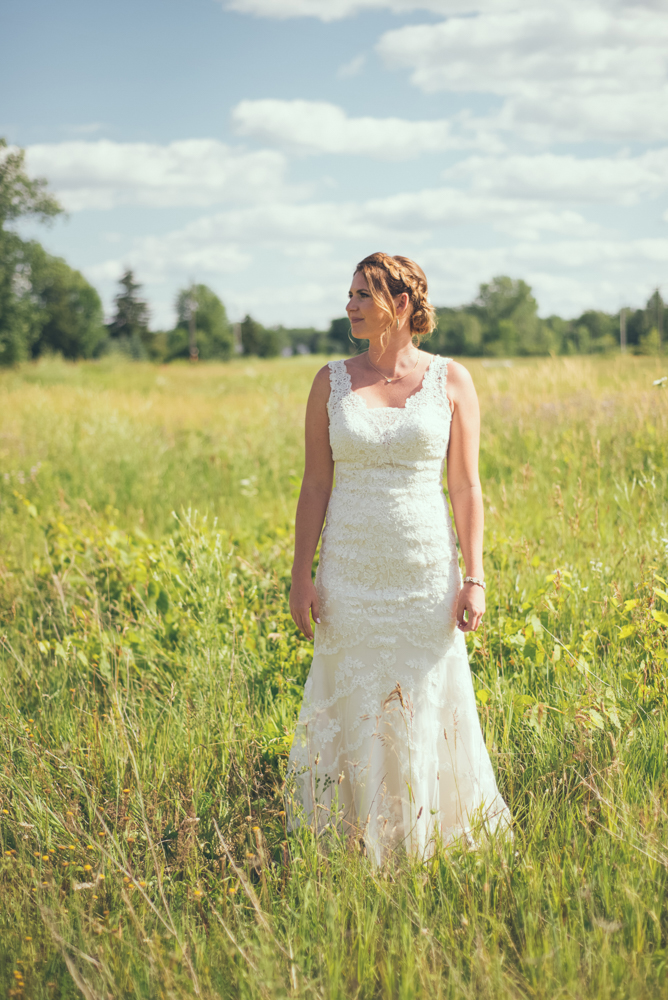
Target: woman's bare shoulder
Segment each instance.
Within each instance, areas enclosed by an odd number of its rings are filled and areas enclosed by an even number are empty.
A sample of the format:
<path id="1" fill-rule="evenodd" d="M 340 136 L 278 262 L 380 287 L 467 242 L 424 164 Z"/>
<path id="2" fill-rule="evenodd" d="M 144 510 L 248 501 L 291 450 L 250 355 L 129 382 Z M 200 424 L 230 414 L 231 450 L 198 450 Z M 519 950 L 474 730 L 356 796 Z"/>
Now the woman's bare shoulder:
<path id="1" fill-rule="evenodd" d="M 311 389 L 311 397 L 328 401 L 330 391 L 330 368 L 328 363 L 317 372 L 314 378 Z"/>
<path id="2" fill-rule="evenodd" d="M 452 359 L 448 361 L 448 368 L 447 377 L 448 385 L 454 388 L 469 388 L 473 386 L 473 381 L 469 371 L 463 364 Z"/>

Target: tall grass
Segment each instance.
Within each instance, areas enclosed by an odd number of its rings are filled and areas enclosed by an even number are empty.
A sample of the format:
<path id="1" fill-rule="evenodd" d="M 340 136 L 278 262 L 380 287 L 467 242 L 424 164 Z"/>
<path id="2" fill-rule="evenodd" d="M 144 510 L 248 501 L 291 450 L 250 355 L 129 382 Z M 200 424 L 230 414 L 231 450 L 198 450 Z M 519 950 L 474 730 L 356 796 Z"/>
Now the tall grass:
<path id="1" fill-rule="evenodd" d="M 515 823 L 513 840 L 441 849 L 426 863 L 401 856 L 375 870 L 358 845 L 317 843 L 308 831 L 286 836 L 283 791 L 285 760 L 312 651 L 293 626 L 287 608 L 293 511 L 302 465 L 302 423 L 306 394 L 320 360 L 308 358 L 163 369 L 142 365 L 44 363 L 0 374 L 0 680 L 2 695 L 0 981 L 7 995 L 32 997 L 411 998 L 642 998 L 667 996 L 668 514 L 668 393 L 651 385 L 664 371 L 654 358 L 558 359 L 495 367 L 470 362 L 483 410 L 482 470 L 486 507 L 487 617 L 469 646 L 483 732 Z"/>

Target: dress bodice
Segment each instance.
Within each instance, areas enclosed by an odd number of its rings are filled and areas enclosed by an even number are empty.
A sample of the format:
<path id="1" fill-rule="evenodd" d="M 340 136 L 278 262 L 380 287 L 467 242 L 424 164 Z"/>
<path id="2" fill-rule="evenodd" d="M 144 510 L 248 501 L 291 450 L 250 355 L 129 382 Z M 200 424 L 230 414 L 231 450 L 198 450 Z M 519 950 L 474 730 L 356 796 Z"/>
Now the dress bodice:
<path id="1" fill-rule="evenodd" d="M 351 471 L 358 476 L 361 469 L 393 469 L 396 483 L 398 467 L 410 472 L 431 472 L 438 477 L 447 451 L 451 421 L 451 412 L 446 390 L 448 359 L 434 355 L 425 372 L 421 387 L 407 399 L 405 407 L 369 407 L 363 397 L 353 391 L 349 373 L 344 360 L 329 362 L 331 390 L 328 405 L 331 453 L 337 465 L 337 483 Z"/>

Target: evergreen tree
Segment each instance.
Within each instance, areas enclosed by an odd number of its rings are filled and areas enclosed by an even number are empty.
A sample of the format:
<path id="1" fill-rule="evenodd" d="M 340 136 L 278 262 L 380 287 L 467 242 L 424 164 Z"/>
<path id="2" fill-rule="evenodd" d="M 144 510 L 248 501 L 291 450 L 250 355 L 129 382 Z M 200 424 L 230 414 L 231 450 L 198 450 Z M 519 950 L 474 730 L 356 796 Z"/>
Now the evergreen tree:
<path id="1" fill-rule="evenodd" d="M 140 297 L 139 292 L 142 286 L 135 280 L 133 271 L 128 268 L 119 280 L 121 288 L 114 300 L 116 313 L 107 328 L 110 337 L 118 349 L 125 351 L 136 359 L 145 359 L 148 355 L 148 349 L 151 339 L 149 328 L 149 311 L 147 303 Z"/>

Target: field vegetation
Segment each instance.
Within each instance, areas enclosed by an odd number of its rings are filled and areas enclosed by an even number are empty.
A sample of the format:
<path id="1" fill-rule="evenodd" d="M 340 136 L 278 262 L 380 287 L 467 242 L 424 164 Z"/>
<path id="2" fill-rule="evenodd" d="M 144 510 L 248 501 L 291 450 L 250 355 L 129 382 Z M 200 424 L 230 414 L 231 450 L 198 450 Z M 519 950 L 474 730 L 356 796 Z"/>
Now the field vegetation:
<path id="1" fill-rule="evenodd" d="M 307 828 L 290 837 L 285 831 L 284 770 L 312 650 L 287 614 L 293 519 L 302 466 L 302 422 L 308 387 L 322 360 L 306 357 L 162 367 L 110 358 L 74 364 L 47 359 L 0 373 L 0 743 L 0 985 L 5 996 L 40 998 L 182 997 L 395 1000 L 451 998 L 625 1000 L 668 996 L 668 491 L 668 390 L 652 384 L 667 373 L 657 357 L 586 357 L 470 362 L 483 410 L 482 474 L 486 509 L 487 617 L 469 647 L 483 733 L 514 822 L 514 839 L 438 848 L 427 862 L 402 856 L 375 870 L 359 843 L 318 842 Z"/>

